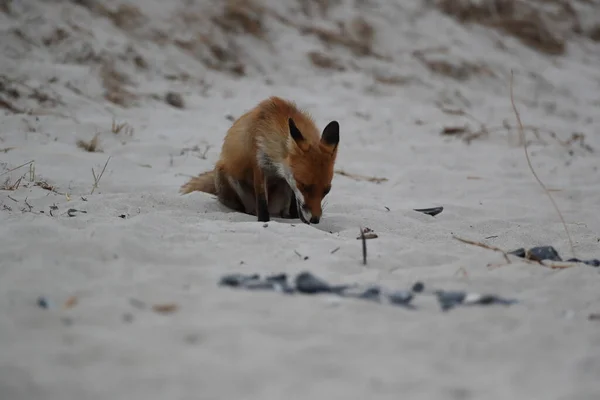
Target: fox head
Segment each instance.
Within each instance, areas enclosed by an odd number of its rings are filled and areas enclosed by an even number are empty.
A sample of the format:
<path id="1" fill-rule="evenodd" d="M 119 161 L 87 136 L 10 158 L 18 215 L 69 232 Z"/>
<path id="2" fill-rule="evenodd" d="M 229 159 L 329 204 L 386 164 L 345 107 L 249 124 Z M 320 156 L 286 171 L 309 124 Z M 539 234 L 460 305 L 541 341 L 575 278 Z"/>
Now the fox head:
<path id="1" fill-rule="evenodd" d="M 308 142 L 290 117 L 288 121 L 291 138 L 295 141 L 298 151 L 290 153 L 290 166 L 297 188 L 302 195 L 303 199 L 297 199 L 298 214 L 304 223 L 319 223 L 322 213 L 322 200 L 329 193 L 334 173 L 334 168 L 339 140 L 339 122 L 331 121 L 323 130 L 320 140 L 316 143 Z"/>

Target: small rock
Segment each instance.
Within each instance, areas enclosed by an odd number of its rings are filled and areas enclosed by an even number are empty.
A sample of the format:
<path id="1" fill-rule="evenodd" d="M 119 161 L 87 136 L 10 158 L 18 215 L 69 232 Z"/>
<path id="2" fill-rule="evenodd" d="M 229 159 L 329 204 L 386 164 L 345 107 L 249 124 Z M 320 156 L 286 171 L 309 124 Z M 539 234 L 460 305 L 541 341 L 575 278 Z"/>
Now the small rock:
<path id="1" fill-rule="evenodd" d="M 178 93 L 172 92 L 168 92 L 165 96 L 165 102 L 173 107 L 183 109 L 184 107 L 184 102 L 183 97 Z"/>
<path id="2" fill-rule="evenodd" d="M 412 290 L 413 292 L 418 293 L 422 292 L 424 289 L 424 284 L 421 282 L 417 282 L 413 285 Z"/>
<path id="3" fill-rule="evenodd" d="M 152 310 L 160 314 L 169 314 L 174 312 L 178 310 L 178 305 L 173 303 L 170 303 L 166 304 L 157 304 L 152 306 Z"/>
<path id="4" fill-rule="evenodd" d="M 39 298 L 38 296 L 37 303 L 38 307 L 45 309 L 47 309 L 49 308 L 49 304 L 46 298 L 42 296 L 40 296 Z"/>
<path id="5" fill-rule="evenodd" d="M 414 211 L 415 211 L 426 214 L 431 216 L 435 216 L 439 214 L 443 211 L 444 208 L 440 206 L 440 207 L 427 208 L 421 209 L 414 209 Z"/>

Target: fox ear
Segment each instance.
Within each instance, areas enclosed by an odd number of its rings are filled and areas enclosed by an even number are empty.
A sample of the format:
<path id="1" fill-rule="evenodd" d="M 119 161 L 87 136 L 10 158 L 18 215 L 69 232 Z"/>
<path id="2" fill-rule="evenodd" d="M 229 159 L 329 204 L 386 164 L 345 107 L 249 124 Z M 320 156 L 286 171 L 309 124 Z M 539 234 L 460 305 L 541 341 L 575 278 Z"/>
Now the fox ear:
<path id="1" fill-rule="evenodd" d="M 288 121 L 289 128 L 291 137 L 297 142 L 300 143 L 304 141 L 304 138 L 300 131 L 295 124 L 292 118 L 289 118 Z"/>
<path id="2" fill-rule="evenodd" d="M 334 120 L 329 123 L 324 129 L 321 138 L 321 142 L 325 145 L 336 148 L 339 143 L 339 123 Z"/>

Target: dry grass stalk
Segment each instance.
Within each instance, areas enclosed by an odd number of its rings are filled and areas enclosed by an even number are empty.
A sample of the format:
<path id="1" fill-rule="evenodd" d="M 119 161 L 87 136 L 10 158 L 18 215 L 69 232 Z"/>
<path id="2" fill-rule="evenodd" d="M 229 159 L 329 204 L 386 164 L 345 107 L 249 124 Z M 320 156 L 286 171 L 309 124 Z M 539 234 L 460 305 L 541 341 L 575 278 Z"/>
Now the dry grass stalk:
<path id="1" fill-rule="evenodd" d="M 32 160 L 28 162 L 3 172 L 0 175 L 1 176 L 5 175 L 16 170 L 26 166 L 31 166 L 36 161 Z"/>
<path id="2" fill-rule="evenodd" d="M 468 244 L 486 249 L 495 251 L 501 253 L 508 264 L 512 263 L 511 262 L 507 252 L 497 247 L 478 242 L 460 238 L 456 236 L 453 236 L 453 238 L 466 244 Z"/>
<path id="3" fill-rule="evenodd" d="M 100 181 L 104 173 L 109 162 L 111 157 L 109 156 L 102 170 L 99 175 L 96 175 L 95 171 L 92 167 L 92 172 L 94 180 L 94 182 L 90 195 L 94 193 L 95 189 L 97 188 Z"/>
<path id="4" fill-rule="evenodd" d="M 382 182 L 388 181 L 388 179 L 386 178 L 373 177 L 362 175 L 350 173 L 347 172 L 342 170 L 336 170 L 335 173 L 359 181 L 366 181 L 376 183 L 378 184 Z"/>
<path id="5" fill-rule="evenodd" d="M 111 132 L 117 135 L 121 133 L 122 133 L 128 136 L 133 136 L 134 130 L 128 123 L 117 123 L 114 118 L 112 121 L 111 128 Z"/>
<path id="6" fill-rule="evenodd" d="M 94 136 L 90 141 L 86 141 L 81 139 L 77 140 L 76 145 L 80 148 L 88 152 L 102 152 L 101 148 L 99 146 L 99 135 L 98 133 L 94 135 Z"/>
<path id="7" fill-rule="evenodd" d="M 24 177 L 19 177 L 19 179 L 13 183 L 10 177 L 8 177 L 5 181 L 0 187 L 0 190 L 7 191 L 13 191 L 18 189 L 23 178 Z"/>
<path id="8" fill-rule="evenodd" d="M 519 128 L 519 133 L 523 146 L 528 165 L 533 175 L 539 184 L 550 200 L 554 207 L 562 223 L 568 238 L 573 258 L 577 258 L 576 257 L 575 251 L 572 239 L 562 214 L 559 209 L 550 193 L 546 187 L 540 179 L 536 173 L 531 163 L 527 149 L 527 142 L 525 139 L 525 134 L 519 113 L 514 102 L 513 87 L 514 74 L 511 69 L 510 92 L 510 98 L 512 107 L 515 114 Z"/>

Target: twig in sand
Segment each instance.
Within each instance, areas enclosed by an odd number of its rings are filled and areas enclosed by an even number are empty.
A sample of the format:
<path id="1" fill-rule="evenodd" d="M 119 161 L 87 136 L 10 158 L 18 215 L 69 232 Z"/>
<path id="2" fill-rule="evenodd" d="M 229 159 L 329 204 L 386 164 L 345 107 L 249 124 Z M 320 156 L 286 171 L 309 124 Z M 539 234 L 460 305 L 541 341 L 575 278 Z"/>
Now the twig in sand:
<path id="1" fill-rule="evenodd" d="M 8 170 L 0 174 L 0 176 L 2 176 L 18 169 L 31 164 L 34 163 L 34 160 L 32 160 L 28 162 L 11 169 Z"/>
<path id="2" fill-rule="evenodd" d="M 111 157 L 109 156 L 100 174 L 97 176 L 93 168 L 92 167 L 92 172 L 94 179 L 94 184 L 92 189 L 90 193 L 90 195 L 93 194 L 95 189 L 97 188 L 100 181 L 104 173 L 108 163 Z"/>
<path id="3" fill-rule="evenodd" d="M 307 256 L 304 256 L 299 253 L 298 251 L 294 250 L 294 253 L 300 258 L 304 260 L 306 260 L 310 257 Z"/>
<path id="4" fill-rule="evenodd" d="M 363 261 L 363 265 L 366 265 L 367 263 L 367 251 L 366 240 L 364 231 L 362 227 L 360 227 L 360 233 L 362 241 L 362 247 Z"/>
<path id="5" fill-rule="evenodd" d="M 377 183 L 388 181 L 388 179 L 386 178 L 372 177 L 356 174 L 346 172 L 342 170 L 337 170 L 334 172 L 340 175 L 345 176 L 358 181 L 365 181 Z"/>
<path id="6" fill-rule="evenodd" d="M 514 101 L 513 90 L 513 79 L 514 74 L 511 69 L 510 94 L 511 104 L 516 117 L 519 128 L 519 134 L 521 141 L 523 144 L 524 150 L 528 165 L 533 175 L 546 194 L 548 196 L 560 218 L 569 241 L 572 254 L 575 259 L 576 257 L 574 246 L 571 237 L 564 219 L 559 209 L 547 188 L 545 186 L 537 175 L 535 171 L 532 166 L 527 149 L 527 143 L 525 139 L 525 134 L 518 110 L 517 109 Z"/>
<path id="7" fill-rule="evenodd" d="M 24 201 L 25 205 L 28 207 L 28 211 L 31 212 L 32 212 L 33 207 L 27 200 L 27 196 Z M 24 208 L 22 211 L 25 212 Z"/>
<path id="8" fill-rule="evenodd" d="M 460 238 L 456 236 L 453 236 L 453 238 L 464 243 L 476 246 L 490 250 L 496 251 L 502 253 L 504 257 L 504 258 L 508 264 L 512 263 L 509 257 L 507 252 L 497 247 L 478 242 Z"/>

